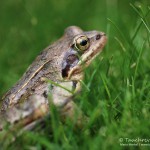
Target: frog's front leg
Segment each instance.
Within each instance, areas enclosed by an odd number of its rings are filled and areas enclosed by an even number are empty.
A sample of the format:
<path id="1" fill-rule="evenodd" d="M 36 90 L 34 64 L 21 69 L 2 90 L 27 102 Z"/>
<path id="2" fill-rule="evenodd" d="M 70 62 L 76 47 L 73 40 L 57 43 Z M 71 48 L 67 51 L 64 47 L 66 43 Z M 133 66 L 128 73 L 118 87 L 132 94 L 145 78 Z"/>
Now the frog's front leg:
<path id="1" fill-rule="evenodd" d="M 83 82 L 76 81 L 72 81 L 68 82 L 62 82 L 58 84 L 60 85 L 55 85 L 53 88 L 51 92 L 51 101 L 49 98 L 50 104 L 52 99 L 52 103 L 58 108 L 59 108 L 59 113 L 62 121 L 65 122 L 68 120 L 69 120 L 75 124 L 75 126 L 79 127 L 79 128 L 83 126 L 84 123 L 88 120 L 86 116 L 83 113 L 79 106 L 77 106 L 74 100 L 74 97 L 75 95 L 80 93 L 81 89 L 81 83 Z M 70 92 L 71 91 L 73 92 Z"/>

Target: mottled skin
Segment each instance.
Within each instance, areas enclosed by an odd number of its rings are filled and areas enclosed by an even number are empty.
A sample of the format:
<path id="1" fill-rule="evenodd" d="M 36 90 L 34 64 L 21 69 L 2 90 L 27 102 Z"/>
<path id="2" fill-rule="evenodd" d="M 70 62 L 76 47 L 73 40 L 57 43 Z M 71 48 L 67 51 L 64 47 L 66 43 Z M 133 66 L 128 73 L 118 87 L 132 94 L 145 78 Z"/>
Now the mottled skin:
<path id="1" fill-rule="evenodd" d="M 27 98 L 32 94 L 35 94 L 42 95 L 47 87 L 48 87 L 48 84 L 42 81 L 41 82 L 41 77 L 46 77 L 51 80 L 56 81 L 61 80 L 61 65 L 63 57 L 65 53 L 70 47 L 70 42 L 72 41 L 72 37 L 74 36 L 73 32 L 71 32 L 71 35 L 66 34 L 59 40 L 53 44 L 49 46 L 44 50 L 41 53 L 35 60 L 27 70 L 24 74 L 22 78 L 10 89 L 2 99 L 3 101 L 2 110 L 5 110 L 6 108 L 11 106 L 19 102 L 22 96 L 26 95 L 28 95 L 24 97 Z M 27 84 L 26 85 L 26 86 L 23 85 Z"/>
<path id="2" fill-rule="evenodd" d="M 88 66 L 91 62 L 102 50 L 106 42 L 106 37 L 104 33 L 98 31 L 94 31 L 84 32 L 80 28 L 75 26 L 71 26 L 66 29 L 63 37 L 51 45 L 44 49 L 31 65 L 29 67 L 22 77 L 2 98 L 3 102 L 1 109 L 1 113 L 10 112 L 15 108 L 17 103 L 18 104 L 25 100 L 27 104 L 29 99 L 34 99 L 34 103 L 37 103 L 38 99 L 42 99 L 42 103 L 48 104 L 48 93 L 52 94 L 53 101 L 56 106 L 61 106 L 67 105 L 71 107 L 73 102 L 68 101 L 72 95 L 72 94 L 59 87 L 52 85 L 44 80 L 47 79 L 51 80 L 69 89 L 76 88 L 78 81 L 82 79 L 83 73 L 83 66 Z M 80 52 L 80 50 L 75 47 L 75 39 L 83 35 L 88 38 L 89 46 L 86 50 Z M 31 109 L 34 105 L 30 105 Z"/>

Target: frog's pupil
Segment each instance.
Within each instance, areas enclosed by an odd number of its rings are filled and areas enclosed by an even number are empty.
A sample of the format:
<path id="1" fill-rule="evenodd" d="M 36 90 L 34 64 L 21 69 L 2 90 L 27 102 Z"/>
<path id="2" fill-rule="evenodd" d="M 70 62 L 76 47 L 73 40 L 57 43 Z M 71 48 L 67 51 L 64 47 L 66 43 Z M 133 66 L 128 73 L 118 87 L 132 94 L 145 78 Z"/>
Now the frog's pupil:
<path id="1" fill-rule="evenodd" d="M 87 40 L 82 40 L 80 43 L 81 46 L 85 46 L 87 44 Z"/>

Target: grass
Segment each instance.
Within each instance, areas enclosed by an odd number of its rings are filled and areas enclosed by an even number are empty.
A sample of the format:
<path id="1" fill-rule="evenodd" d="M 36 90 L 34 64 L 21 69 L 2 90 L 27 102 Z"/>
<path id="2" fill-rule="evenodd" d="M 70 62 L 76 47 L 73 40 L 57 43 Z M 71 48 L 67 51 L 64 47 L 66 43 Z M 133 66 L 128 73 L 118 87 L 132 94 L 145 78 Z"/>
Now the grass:
<path id="1" fill-rule="evenodd" d="M 105 1 L 101 0 L 89 1 L 85 0 L 81 1 L 60 1 L 59 3 L 53 0 L 35 1 L 33 0 L 29 1 L 17 0 L 13 1 L 9 0 L 1 2 L 0 11 L 0 16 L 1 20 L 0 25 L 0 87 L 0 93 L 1 95 L 19 79 L 23 73 L 39 52 L 51 42 L 57 40 L 63 33 L 64 28 L 70 25 L 77 25 L 86 30 L 91 30 L 96 29 L 106 32 L 108 37 L 108 42 L 102 54 L 91 64 L 89 68 L 85 70 L 85 77 L 84 82 L 87 87 L 83 86 L 82 94 L 76 96 L 75 101 L 81 109 L 89 118 L 89 122 L 84 125 L 83 129 L 78 129 L 74 130 L 73 123 L 63 124 L 59 121 L 59 117 L 54 112 L 52 119 L 46 118 L 46 127 L 38 126 L 35 131 L 26 132 L 16 138 L 16 142 L 8 145 L 7 141 L 1 141 L 0 149 L 23 149 L 27 150 L 36 148 L 37 150 L 46 149 L 89 149 L 93 150 L 106 149 L 148 149 L 150 146 L 121 146 L 120 143 L 129 144 L 136 144 L 135 139 L 147 139 L 147 141 L 139 141 L 143 144 L 150 144 L 149 131 L 150 125 L 149 121 L 150 117 L 150 57 L 149 53 L 150 47 L 150 7 L 149 0 L 137 1 L 132 0 L 132 4 L 129 0 L 115 1 Z"/>

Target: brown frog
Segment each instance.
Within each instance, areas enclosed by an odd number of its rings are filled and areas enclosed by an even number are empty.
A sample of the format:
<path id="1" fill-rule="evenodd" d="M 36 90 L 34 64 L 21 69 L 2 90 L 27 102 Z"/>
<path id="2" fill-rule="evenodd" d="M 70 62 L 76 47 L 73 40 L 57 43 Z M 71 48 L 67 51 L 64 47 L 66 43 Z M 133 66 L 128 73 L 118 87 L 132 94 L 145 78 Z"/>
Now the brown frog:
<path id="1" fill-rule="evenodd" d="M 86 32 L 75 26 L 69 26 L 65 31 L 64 35 L 57 41 L 43 50 L 40 54 L 30 66 L 19 81 L 3 96 L 2 101 L 1 113 L 4 119 L 13 124 L 19 120 L 24 120 L 24 125 L 28 124 L 40 117 L 49 112 L 48 109 L 49 100 L 48 95 L 51 94 L 51 98 L 54 105 L 60 108 L 64 108 L 62 112 L 64 112 L 68 109 L 72 111 L 76 107 L 74 103 L 71 98 L 73 92 L 68 91 L 78 91 L 80 86 L 79 82 L 83 77 L 83 68 L 89 65 L 96 56 L 102 51 L 107 39 L 105 33 L 97 31 L 92 31 Z M 38 112 L 42 109 L 42 113 Z"/>

